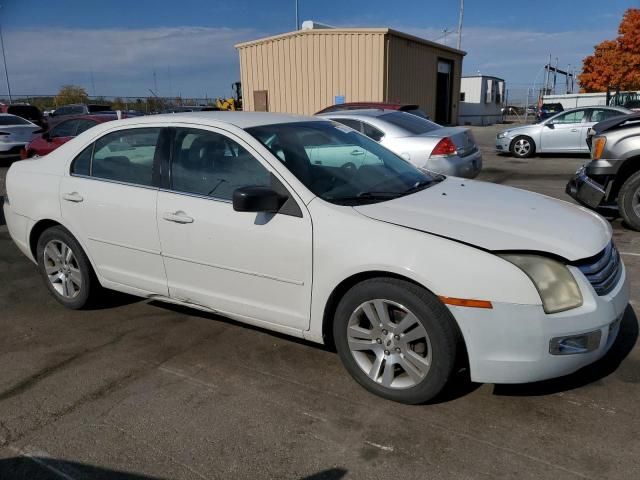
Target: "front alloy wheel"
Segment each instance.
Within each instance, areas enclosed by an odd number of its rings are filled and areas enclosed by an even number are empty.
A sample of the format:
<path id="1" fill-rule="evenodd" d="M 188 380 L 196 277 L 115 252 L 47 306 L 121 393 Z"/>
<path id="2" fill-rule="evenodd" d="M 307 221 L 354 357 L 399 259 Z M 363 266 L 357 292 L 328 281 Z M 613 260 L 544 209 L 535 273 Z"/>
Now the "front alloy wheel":
<path id="1" fill-rule="evenodd" d="M 518 158 L 527 158 L 532 156 L 535 151 L 535 147 L 533 142 L 531 138 L 524 136 L 517 136 L 513 141 L 510 148 L 512 155 Z"/>
<path id="2" fill-rule="evenodd" d="M 416 284 L 395 278 L 371 278 L 355 285 L 341 299 L 335 313 L 333 328 L 333 337 L 337 351 L 345 367 L 355 380 L 368 390 L 382 397 L 408 404 L 423 403 L 435 397 L 446 385 L 455 367 L 460 336 L 457 326 L 450 312 L 435 295 Z"/>
<path id="3" fill-rule="evenodd" d="M 387 388 L 400 389 L 413 387 L 420 383 L 428 374 L 431 362 L 432 351 L 429 336 L 415 315 L 407 308 L 395 302 L 384 299 L 375 299 L 362 304 L 353 313 L 349 321 L 348 342 L 351 354 L 358 365 L 369 378 Z"/>

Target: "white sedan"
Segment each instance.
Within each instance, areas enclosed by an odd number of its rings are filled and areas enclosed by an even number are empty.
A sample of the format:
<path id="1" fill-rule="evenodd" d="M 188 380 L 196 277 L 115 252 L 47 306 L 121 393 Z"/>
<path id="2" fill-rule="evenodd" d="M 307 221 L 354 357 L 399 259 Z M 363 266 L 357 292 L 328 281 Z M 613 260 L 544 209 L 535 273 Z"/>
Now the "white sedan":
<path id="1" fill-rule="evenodd" d="M 21 117 L 11 114 L 0 114 L 0 155 L 17 155 L 34 137 L 36 132 L 42 129 L 41 127 Z"/>
<path id="2" fill-rule="evenodd" d="M 613 244 L 610 225 L 590 211 L 551 198 L 503 186 L 427 174 L 361 134 L 319 118 L 243 112 L 205 112 L 141 117 L 97 125 L 43 158 L 13 163 L 8 173 L 4 211 L 11 236 L 23 253 L 38 265 L 44 282 L 58 302 L 72 309 L 88 306 L 102 287 L 218 313 L 244 322 L 318 342 L 333 342 L 348 372 L 364 387 L 380 396 L 406 403 L 421 403 L 440 393 L 459 361 L 468 362 L 472 381 L 519 384 L 568 374 L 600 358 L 612 346 L 630 295 L 625 269 Z M 356 163 L 347 151 L 363 150 Z"/>

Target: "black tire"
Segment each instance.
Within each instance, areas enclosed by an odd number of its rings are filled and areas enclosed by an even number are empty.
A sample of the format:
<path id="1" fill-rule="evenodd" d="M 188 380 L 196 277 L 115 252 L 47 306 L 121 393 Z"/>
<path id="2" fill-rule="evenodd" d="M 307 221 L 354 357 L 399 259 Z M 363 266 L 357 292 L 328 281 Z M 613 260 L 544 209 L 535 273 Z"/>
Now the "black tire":
<path id="1" fill-rule="evenodd" d="M 636 231 L 640 231 L 640 172 L 636 172 L 627 179 L 621 188 L 618 197 L 618 205 L 620 213 L 627 225 Z"/>
<path id="2" fill-rule="evenodd" d="M 438 298 L 423 288 L 409 282 L 390 278 L 376 278 L 361 282 L 350 289 L 341 300 L 336 311 L 333 327 L 334 342 L 339 355 L 345 367 L 355 380 L 372 393 L 388 399 L 407 404 L 418 404 L 427 402 L 440 393 L 450 379 L 456 365 L 457 352 L 460 336 L 456 323 L 450 312 Z M 421 381 L 409 380 L 410 385 L 405 387 L 383 386 L 384 372 L 380 374 L 379 381 L 372 379 L 365 371 L 367 367 L 361 366 L 363 357 L 360 352 L 353 353 L 349 345 L 350 320 L 358 318 L 364 313 L 355 314 L 363 305 L 374 299 L 383 299 L 392 302 L 414 314 L 418 321 L 413 328 L 418 330 L 420 324 L 427 333 L 430 365 Z M 394 344 L 390 347 L 388 341 L 383 339 L 382 346 L 384 352 L 383 370 L 387 368 L 387 358 L 395 357 L 399 362 L 402 357 L 405 364 L 408 357 L 404 349 L 399 353 L 389 352 L 386 348 L 392 348 L 398 352 Z M 392 360 L 390 362 L 395 380 L 391 384 L 408 379 L 409 373 L 404 367 Z M 377 348 L 374 343 L 380 344 L 379 339 L 372 339 L 378 334 L 373 334 L 370 345 Z M 373 359 L 377 358 L 378 353 L 366 352 Z M 391 304 L 391 316 L 395 315 Z M 361 360 L 355 360 L 357 354 Z M 364 322 L 368 321 L 366 314 Z"/>
<path id="3" fill-rule="evenodd" d="M 529 158 L 535 154 L 535 143 L 532 138 L 522 135 L 517 137 L 511 142 L 510 147 L 510 152 L 514 157 L 519 158 Z"/>
<path id="4" fill-rule="evenodd" d="M 37 245 L 37 260 L 40 273 L 47 287 L 57 301 L 66 307 L 72 309 L 81 309 L 90 306 L 92 302 L 101 289 L 99 282 L 87 257 L 80 245 L 70 232 L 61 226 L 54 226 L 46 230 L 40 235 Z M 45 260 L 45 249 L 52 241 L 54 245 L 61 243 L 70 248 L 73 254 L 73 260 L 71 268 L 78 271 L 81 276 L 81 286 L 73 285 L 77 290 L 73 296 L 66 296 L 58 290 L 56 288 L 48 276 L 45 266 L 45 262 L 52 268 L 59 268 L 52 264 L 49 257 Z"/>

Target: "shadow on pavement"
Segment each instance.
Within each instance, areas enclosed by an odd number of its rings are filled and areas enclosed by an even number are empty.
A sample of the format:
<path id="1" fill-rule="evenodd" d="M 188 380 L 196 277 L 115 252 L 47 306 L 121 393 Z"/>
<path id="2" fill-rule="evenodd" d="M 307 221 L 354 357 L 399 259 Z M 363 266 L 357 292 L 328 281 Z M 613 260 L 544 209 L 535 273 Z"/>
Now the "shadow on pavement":
<path id="1" fill-rule="evenodd" d="M 6 221 L 4 215 L 4 211 L 3 207 L 4 201 L 4 196 L 1 196 L 0 194 L 0 226 L 2 226 L 6 224 Z"/>
<path id="2" fill-rule="evenodd" d="M 63 479 L 70 480 L 163 480 L 165 478 L 131 473 L 75 462 L 44 457 L 32 456 L 21 456 L 0 460 L 0 479 L 5 480 L 59 480 Z M 347 470 L 342 468 L 332 468 L 300 479 L 303 480 L 341 480 L 347 474 Z M 219 472 L 212 472 L 212 478 L 218 478 Z"/>
<path id="3" fill-rule="evenodd" d="M 621 322 L 619 334 L 611 348 L 604 357 L 592 364 L 587 366 L 572 374 L 554 379 L 534 383 L 514 385 L 495 385 L 493 395 L 510 396 L 543 396 L 572 390 L 598 381 L 615 372 L 623 361 L 633 349 L 638 338 L 639 331 L 638 320 L 632 306 L 628 305 Z"/>
<path id="4" fill-rule="evenodd" d="M 5 480 L 59 480 L 63 479 L 70 480 L 161 480 L 161 478 L 123 472 L 80 463 L 56 459 L 33 456 L 26 457 L 22 456 L 0 460 L 0 479 Z"/>

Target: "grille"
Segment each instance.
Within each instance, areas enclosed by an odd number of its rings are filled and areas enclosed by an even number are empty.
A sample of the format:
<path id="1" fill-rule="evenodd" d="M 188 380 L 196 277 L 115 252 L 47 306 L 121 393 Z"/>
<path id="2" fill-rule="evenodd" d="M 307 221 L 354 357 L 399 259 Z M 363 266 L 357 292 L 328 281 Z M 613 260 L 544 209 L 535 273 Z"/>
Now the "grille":
<path id="1" fill-rule="evenodd" d="M 585 260 L 576 263 L 576 265 L 582 272 L 591 284 L 598 295 L 600 296 L 608 294 L 616 285 L 622 273 L 622 267 L 619 254 L 612 241 L 604 250 L 595 256 Z"/>

